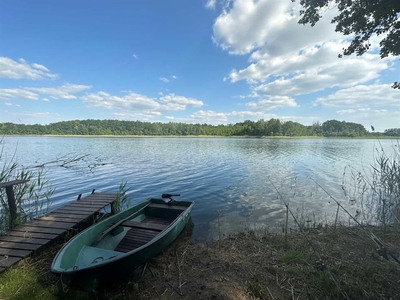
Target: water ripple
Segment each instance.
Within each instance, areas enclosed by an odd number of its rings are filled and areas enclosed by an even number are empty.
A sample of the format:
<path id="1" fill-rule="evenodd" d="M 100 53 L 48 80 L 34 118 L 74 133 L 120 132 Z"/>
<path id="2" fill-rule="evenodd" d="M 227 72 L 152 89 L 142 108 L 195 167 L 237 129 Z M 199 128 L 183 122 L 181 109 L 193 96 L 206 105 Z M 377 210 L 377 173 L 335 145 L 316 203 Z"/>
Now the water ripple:
<path id="1" fill-rule="evenodd" d="M 196 201 L 192 216 L 195 226 L 193 236 L 195 240 L 206 240 L 214 236 L 218 210 L 225 234 L 238 230 L 240 224 L 256 222 L 275 226 L 284 220 L 285 209 L 273 184 L 296 213 L 313 213 L 326 218 L 335 213 L 335 206 L 330 202 L 328 197 L 310 178 L 317 181 L 336 197 L 343 198 L 341 187 L 343 169 L 349 165 L 357 169 L 368 166 L 373 161 L 373 150 L 376 146 L 375 140 L 327 139 L 239 139 L 219 138 L 214 139 L 188 138 L 125 138 L 43 137 L 4 137 L 4 157 L 11 157 L 17 147 L 17 158 L 19 163 L 28 166 L 36 161 L 45 162 L 69 154 L 89 154 L 92 158 L 99 157 L 109 164 L 96 168 L 91 173 L 88 168 L 68 169 L 57 167 L 50 167 L 47 174 L 50 181 L 56 188 L 51 207 L 56 208 L 76 199 L 77 195 L 81 193 L 88 194 L 93 189 L 106 192 L 116 192 L 121 182 L 128 182 L 132 204 L 167 192 L 183 194 L 181 198 Z M 389 149 L 394 142 L 385 139 L 381 145 Z"/>

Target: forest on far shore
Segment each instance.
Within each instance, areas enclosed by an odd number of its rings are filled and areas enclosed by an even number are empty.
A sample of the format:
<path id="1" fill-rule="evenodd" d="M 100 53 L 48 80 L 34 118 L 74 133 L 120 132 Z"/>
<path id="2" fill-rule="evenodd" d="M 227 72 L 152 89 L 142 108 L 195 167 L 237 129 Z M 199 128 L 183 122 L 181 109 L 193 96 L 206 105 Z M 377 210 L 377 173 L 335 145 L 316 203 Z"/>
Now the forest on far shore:
<path id="1" fill-rule="evenodd" d="M 284 122 L 276 119 L 252 121 L 248 120 L 234 124 L 222 125 L 199 124 L 150 122 L 132 121 L 108 120 L 80 120 L 66 121 L 42 125 L 37 124 L 31 125 L 8 123 L 0 123 L 0 135 L 125 135 L 148 136 L 198 136 L 202 135 L 207 136 L 286 136 L 290 137 L 311 136 L 338 137 L 400 137 L 400 128 L 396 128 L 386 129 L 383 133 L 379 132 L 368 132 L 363 125 L 355 123 L 335 120 L 329 120 L 322 123 L 316 122 L 308 126 L 303 125 L 297 122 L 289 121 Z"/>

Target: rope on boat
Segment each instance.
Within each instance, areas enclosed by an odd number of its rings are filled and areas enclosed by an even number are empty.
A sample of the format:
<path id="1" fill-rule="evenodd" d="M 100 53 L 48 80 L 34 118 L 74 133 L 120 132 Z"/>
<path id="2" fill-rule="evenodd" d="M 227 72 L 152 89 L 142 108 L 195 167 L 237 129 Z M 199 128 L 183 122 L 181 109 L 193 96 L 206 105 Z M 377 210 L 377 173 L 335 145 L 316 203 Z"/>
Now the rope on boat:
<path id="1" fill-rule="evenodd" d="M 61 287 L 64 293 L 67 293 L 69 289 L 68 288 L 64 288 L 63 278 L 62 280 L 62 278 L 65 271 L 65 268 L 61 273 L 60 277 Z M 68 287 L 67 284 L 66 286 Z"/>
<path id="2" fill-rule="evenodd" d="M 91 262 L 91 264 L 96 263 L 97 263 L 97 259 L 102 259 L 104 262 L 104 258 L 101 256 L 100 256 L 96 258 Z"/>

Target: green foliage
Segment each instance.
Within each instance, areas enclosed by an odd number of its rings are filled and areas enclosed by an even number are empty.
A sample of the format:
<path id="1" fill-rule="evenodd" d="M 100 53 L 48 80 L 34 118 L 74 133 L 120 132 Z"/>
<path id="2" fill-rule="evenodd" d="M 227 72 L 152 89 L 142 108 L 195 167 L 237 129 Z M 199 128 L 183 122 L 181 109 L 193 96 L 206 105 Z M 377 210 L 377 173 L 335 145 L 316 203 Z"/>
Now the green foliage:
<path id="1" fill-rule="evenodd" d="M 48 134 L 61 135 L 126 135 L 149 136 L 194 136 L 198 135 L 213 136 L 286 136 L 290 137 L 307 136 L 327 136 L 350 137 L 360 137 L 370 135 L 361 124 L 332 120 L 322 123 L 316 122 L 309 126 L 305 126 L 299 123 L 291 121 L 283 122 L 278 119 L 274 119 L 266 120 L 262 119 L 255 122 L 248 120 L 234 124 L 222 125 L 215 126 L 208 124 L 163 123 L 158 122 L 154 123 L 135 121 L 101 120 L 80 120 L 59 122 L 47 125 L 28 125 L 8 123 L 0 123 L 0 134 L 7 135 L 44 135 Z"/>
<path id="2" fill-rule="evenodd" d="M 127 194 L 130 189 L 130 188 L 127 187 L 127 182 L 125 182 L 120 184 L 119 189 L 116 200 L 114 201 L 113 208 L 114 212 L 117 213 L 128 208 L 129 206 L 129 197 Z"/>
<path id="3" fill-rule="evenodd" d="M 8 162 L 4 157 L 3 150 L 0 151 L 0 161 L 5 161 L 0 171 L 0 182 L 5 182 L 17 179 L 20 180 L 28 180 L 28 182 L 14 186 L 15 199 L 17 210 L 17 219 L 10 223 L 10 215 L 7 197 L 5 189 L 0 189 L 0 232 L 9 230 L 11 228 L 17 225 L 31 220 L 35 217 L 46 212 L 50 205 L 50 198 L 55 189 L 51 186 L 46 178 L 46 172 L 44 168 L 30 169 L 19 165 L 15 159 L 15 154 Z M 4 140 L 0 140 L 0 146 L 3 141 Z"/>
<path id="4" fill-rule="evenodd" d="M 367 131 L 363 125 L 349 122 L 342 121 L 342 122 L 335 120 L 330 120 L 323 123 L 322 126 L 323 135 L 327 137 L 360 137 L 367 136 L 368 132 Z"/>
<path id="5" fill-rule="evenodd" d="M 260 280 L 259 279 L 254 277 L 249 281 L 247 289 L 249 294 L 256 299 L 269 299 L 269 294 L 266 287 L 265 283 L 260 282 Z"/>
<path id="6" fill-rule="evenodd" d="M 380 53 L 381 59 L 390 55 L 396 56 L 400 55 L 400 21 L 399 17 L 400 11 L 400 2 L 397 0 L 355 0 L 351 1 L 347 0 L 300 0 L 303 10 L 300 11 L 301 18 L 299 24 L 309 24 L 313 27 L 323 16 L 324 12 L 334 5 L 340 13 L 332 19 L 332 23 L 336 24 L 336 31 L 348 35 L 354 35 L 350 45 L 343 50 L 343 55 L 348 55 L 355 53 L 362 56 L 371 46 L 370 42 L 372 35 L 381 36 L 380 43 Z M 397 82 L 393 84 L 393 88 L 400 88 L 400 84 Z M 340 58 L 342 54 L 338 54 Z"/>
<path id="7" fill-rule="evenodd" d="M 390 129 L 386 129 L 383 134 L 384 136 L 399 137 L 400 137 L 400 128 L 392 128 Z"/>
<path id="8" fill-rule="evenodd" d="M 300 252 L 295 250 L 288 250 L 283 254 L 281 258 L 282 262 L 289 263 L 298 263 L 302 261 L 303 260 L 302 255 L 303 257 L 303 253 Z"/>

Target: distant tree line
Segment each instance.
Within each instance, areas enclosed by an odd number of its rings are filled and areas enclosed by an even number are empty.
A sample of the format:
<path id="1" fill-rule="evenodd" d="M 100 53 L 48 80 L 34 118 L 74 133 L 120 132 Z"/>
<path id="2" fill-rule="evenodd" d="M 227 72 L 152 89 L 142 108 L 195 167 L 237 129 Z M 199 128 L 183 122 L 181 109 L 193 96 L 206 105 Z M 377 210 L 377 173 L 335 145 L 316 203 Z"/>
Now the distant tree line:
<path id="1" fill-rule="evenodd" d="M 0 123 L 0 135 L 127 135 L 150 136 L 188 136 L 195 135 L 218 136 L 287 136 L 291 137 L 300 136 L 350 137 L 361 137 L 374 135 L 395 136 L 400 136 L 400 129 L 387 129 L 383 134 L 377 133 L 370 134 L 363 125 L 344 121 L 330 120 L 322 123 L 316 122 L 309 126 L 305 126 L 299 123 L 291 121 L 284 122 L 277 119 L 266 120 L 262 119 L 257 121 L 252 121 L 248 120 L 234 124 L 221 125 L 198 124 L 149 122 L 131 121 L 107 120 L 79 120 L 58 122 L 46 125 L 31 125 L 8 123 Z"/>
<path id="2" fill-rule="evenodd" d="M 383 135 L 387 136 L 400 137 L 400 128 L 392 128 L 390 129 L 386 129 L 383 134 Z"/>

